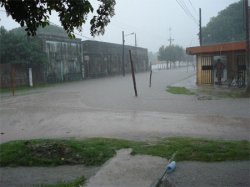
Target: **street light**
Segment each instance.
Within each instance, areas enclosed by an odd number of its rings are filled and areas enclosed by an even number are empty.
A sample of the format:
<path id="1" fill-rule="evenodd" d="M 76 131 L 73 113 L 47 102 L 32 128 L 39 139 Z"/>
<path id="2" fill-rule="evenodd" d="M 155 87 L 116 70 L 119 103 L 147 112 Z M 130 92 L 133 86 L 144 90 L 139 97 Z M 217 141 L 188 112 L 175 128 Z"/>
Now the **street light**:
<path id="1" fill-rule="evenodd" d="M 125 37 L 129 36 L 130 35 L 134 35 L 135 33 L 133 31 L 132 33 L 126 34 Z"/>
<path id="2" fill-rule="evenodd" d="M 126 37 L 130 35 L 135 35 L 135 48 L 137 44 L 136 39 L 136 33 L 133 32 L 125 35 L 123 30 L 122 32 L 122 40 L 123 44 L 122 48 L 123 46 L 122 51 L 122 66 L 123 76 L 125 76 L 125 69 L 124 56 L 125 38 Z"/>

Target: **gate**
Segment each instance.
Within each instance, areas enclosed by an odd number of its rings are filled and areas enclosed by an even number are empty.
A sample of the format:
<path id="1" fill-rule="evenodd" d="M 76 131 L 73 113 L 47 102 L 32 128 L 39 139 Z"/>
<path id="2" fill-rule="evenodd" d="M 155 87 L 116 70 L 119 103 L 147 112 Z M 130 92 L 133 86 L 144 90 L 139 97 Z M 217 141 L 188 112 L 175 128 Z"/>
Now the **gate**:
<path id="1" fill-rule="evenodd" d="M 213 84 L 214 80 L 213 71 L 213 57 L 211 56 L 198 56 L 197 59 L 197 83 L 200 84 Z"/>
<path id="2" fill-rule="evenodd" d="M 243 55 L 239 55 L 236 57 L 237 65 L 237 74 L 235 78 L 236 78 L 237 83 L 239 87 L 241 87 L 245 86 L 246 82 L 246 65 L 245 56 Z"/>

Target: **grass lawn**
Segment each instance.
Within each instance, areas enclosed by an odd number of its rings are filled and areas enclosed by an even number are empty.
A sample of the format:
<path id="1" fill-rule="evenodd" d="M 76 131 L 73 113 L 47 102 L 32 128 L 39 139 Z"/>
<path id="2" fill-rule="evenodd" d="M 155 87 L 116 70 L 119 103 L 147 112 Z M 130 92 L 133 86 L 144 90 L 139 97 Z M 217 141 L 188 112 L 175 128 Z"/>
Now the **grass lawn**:
<path id="1" fill-rule="evenodd" d="M 116 151 L 123 148 L 133 148 L 132 154 L 148 155 L 159 156 L 165 158 L 170 158 L 173 153 L 177 152 L 176 159 L 178 161 L 186 160 L 201 161 L 216 161 L 239 160 L 250 160 L 250 141 L 226 141 L 216 140 L 200 139 L 181 137 L 176 137 L 174 138 L 166 138 L 156 141 L 152 141 L 142 142 L 117 139 L 99 138 L 93 138 L 80 140 L 70 139 L 26 140 L 10 141 L 0 145 L 0 166 L 51 166 L 71 164 L 84 164 L 88 166 L 101 165 L 106 161 L 114 156 Z"/>
<path id="2" fill-rule="evenodd" d="M 249 98 L 250 96 L 244 89 L 238 89 L 240 88 L 235 89 L 223 88 L 218 89 L 208 86 L 210 87 L 204 87 L 206 86 L 200 87 L 198 88 L 200 89 L 192 90 L 192 91 L 184 87 L 181 87 L 167 86 L 166 91 L 173 94 L 193 95 L 196 95 L 200 97 L 199 95 L 206 95 L 205 99 L 210 100 L 214 99 L 231 98 Z"/>
<path id="3" fill-rule="evenodd" d="M 184 87 L 177 87 L 171 86 L 167 86 L 167 87 L 166 91 L 173 94 L 180 94 L 189 95 L 193 95 L 196 93 L 191 92 L 191 91 Z"/>
<path id="4" fill-rule="evenodd" d="M 14 89 L 14 93 L 16 96 L 16 94 L 20 95 L 27 94 L 28 92 L 44 88 L 55 86 L 57 84 L 38 84 L 40 85 L 35 85 L 32 87 L 28 86 L 24 86 L 16 87 Z M 0 94 L 12 94 L 12 90 L 13 92 L 12 88 L 0 88 Z"/>
<path id="5" fill-rule="evenodd" d="M 29 93 L 31 91 L 35 91 L 39 90 L 40 91 L 41 89 L 53 87 L 58 86 L 69 83 L 67 82 L 59 82 L 57 83 L 44 83 L 33 85 L 33 87 L 27 86 L 23 86 L 15 87 L 14 90 L 15 95 L 25 95 Z M 12 88 L 0 88 L 0 94 L 12 94 Z"/>

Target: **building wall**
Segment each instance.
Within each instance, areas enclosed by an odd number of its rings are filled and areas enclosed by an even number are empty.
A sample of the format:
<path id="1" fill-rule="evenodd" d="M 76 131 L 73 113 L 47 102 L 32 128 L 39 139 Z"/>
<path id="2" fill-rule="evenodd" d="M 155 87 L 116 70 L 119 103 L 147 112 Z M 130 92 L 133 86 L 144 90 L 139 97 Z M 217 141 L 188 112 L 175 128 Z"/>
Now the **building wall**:
<path id="1" fill-rule="evenodd" d="M 81 71 L 82 54 L 81 51 L 81 42 L 79 39 L 71 40 L 66 37 L 62 37 L 49 35 L 41 35 L 37 36 L 42 40 L 43 49 L 46 53 L 48 57 L 48 63 L 45 68 L 43 72 L 47 82 L 57 82 L 74 80 L 78 80 L 82 78 Z"/>
<path id="2" fill-rule="evenodd" d="M 15 72 L 15 86 L 28 86 L 29 82 L 28 72 L 28 68 L 32 66 L 32 76 L 34 85 L 40 83 L 49 82 L 47 83 L 77 80 L 84 78 L 120 74 L 122 73 L 122 45 L 103 42 L 91 41 L 85 41 L 83 42 L 79 39 L 72 40 L 62 36 L 57 36 L 45 34 L 38 34 L 37 37 L 41 39 L 42 50 L 47 53 L 48 63 L 44 65 L 40 65 L 34 63 L 30 65 L 26 64 L 8 65 L 1 65 L 0 78 L 1 78 L 0 87 L 11 87 L 12 72 L 13 68 Z M 133 46 L 125 46 L 124 53 L 124 58 L 125 70 L 128 74 L 131 70 L 129 51 L 130 49 L 132 53 L 132 58 L 134 65 L 135 72 L 147 71 L 149 66 L 148 61 L 148 54 L 147 49 Z"/>
<path id="3" fill-rule="evenodd" d="M 215 71 L 213 67 L 215 62 L 214 61 L 214 57 L 217 56 L 222 56 L 226 57 L 226 66 L 227 78 L 227 83 L 229 83 L 234 79 L 238 79 L 240 75 L 245 81 L 246 79 L 246 65 L 245 61 L 246 55 L 244 52 L 233 52 L 229 53 L 225 53 L 217 54 L 218 53 L 212 54 L 198 54 L 196 57 L 196 80 L 197 84 L 201 85 L 208 84 L 212 85 L 215 81 Z"/>
<path id="4" fill-rule="evenodd" d="M 84 75 L 86 78 L 89 77 L 106 76 L 107 75 L 122 74 L 122 45 L 103 42 L 93 41 L 88 41 L 83 41 L 82 44 L 83 57 L 84 61 L 82 65 L 84 68 Z M 148 68 L 148 54 L 147 49 L 131 46 L 124 46 L 124 63 L 126 73 L 131 71 L 129 51 L 130 49 L 132 53 L 132 58 L 134 63 L 135 71 L 139 72 L 142 71 L 146 71 Z"/>

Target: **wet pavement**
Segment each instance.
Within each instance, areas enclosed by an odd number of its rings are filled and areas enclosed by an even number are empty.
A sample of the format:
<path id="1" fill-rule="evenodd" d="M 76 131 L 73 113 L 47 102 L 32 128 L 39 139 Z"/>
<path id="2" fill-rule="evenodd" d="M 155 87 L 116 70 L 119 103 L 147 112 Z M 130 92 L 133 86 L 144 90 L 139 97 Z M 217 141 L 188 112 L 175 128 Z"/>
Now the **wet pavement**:
<path id="1" fill-rule="evenodd" d="M 87 179 L 95 175 L 95 173 L 101 168 L 99 167 L 86 167 L 82 165 L 75 165 L 73 166 L 68 166 L 46 167 L 0 167 L 0 177 L 1 175 L 0 186 L 3 187 L 34 187 L 34 186 L 38 187 L 47 184 L 54 184 L 60 182 L 65 182 L 75 180 L 76 178 L 84 176 Z"/>
<path id="2" fill-rule="evenodd" d="M 165 169 L 168 162 L 167 160 L 159 157 L 143 156 L 131 156 L 128 148 L 117 152 L 116 156 L 108 161 L 87 183 L 86 187 L 95 187 L 99 186 L 106 187 L 125 187 L 129 186 L 138 187 L 155 187 L 158 181 Z M 160 186 L 163 187 L 221 187 L 229 186 L 234 187 L 248 187 L 250 184 L 249 176 L 250 174 L 249 169 L 250 161 L 236 162 L 213 162 L 209 163 L 201 162 L 194 162 L 186 161 L 184 162 L 177 162 L 176 168 L 173 173 L 166 173 Z"/>
<path id="3" fill-rule="evenodd" d="M 87 187 L 96 187 L 100 186 L 105 187 L 123 187 L 128 185 L 138 187 L 146 186 L 150 186 L 153 181 L 158 178 L 160 173 L 164 168 L 168 160 L 159 157 L 143 156 L 131 156 L 130 153 L 133 150 L 127 149 L 123 149 L 118 151 L 116 156 L 108 161 L 96 174 L 96 175 L 91 178 L 87 182 Z"/>
<path id="4" fill-rule="evenodd" d="M 52 87 L 45 88 L 19 93 L 13 97 L 9 95 L 1 95 L 0 104 L 0 117 L 1 129 L 0 142 L 5 142 L 10 140 L 23 139 L 75 137 L 79 138 L 94 137 L 108 137 L 141 140 L 152 139 L 170 136 L 180 136 L 203 137 L 215 139 L 250 140 L 250 107 L 249 98 L 240 98 L 236 99 L 226 98 L 219 98 L 208 100 L 199 100 L 197 95 L 176 95 L 166 92 L 166 86 L 171 85 L 184 86 L 190 88 L 194 88 L 194 71 L 183 68 L 172 70 L 164 70 L 153 72 L 152 81 L 152 87 L 149 89 L 149 73 L 140 73 L 136 74 L 138 97 L 134 96 L 132 81 L 131 75 L 102 78 L 63 84 Z M 225 175 L 221 180 L 227 180 Z"/>

